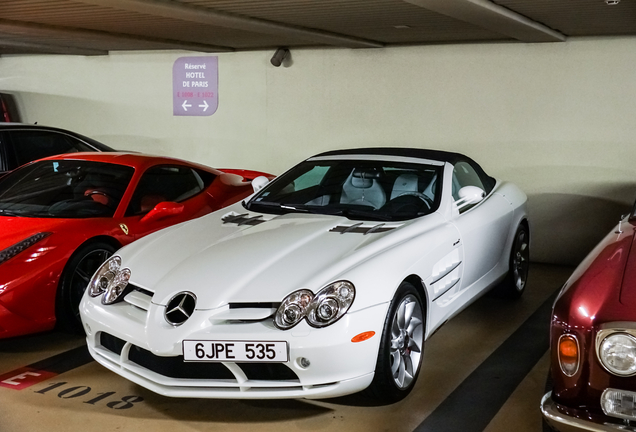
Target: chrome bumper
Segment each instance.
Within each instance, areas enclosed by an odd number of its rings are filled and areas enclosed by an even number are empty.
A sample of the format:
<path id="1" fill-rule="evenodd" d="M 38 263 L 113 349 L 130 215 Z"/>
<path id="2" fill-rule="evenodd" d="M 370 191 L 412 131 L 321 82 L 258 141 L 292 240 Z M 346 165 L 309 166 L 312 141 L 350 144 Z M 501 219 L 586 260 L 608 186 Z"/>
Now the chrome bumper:
<path id="1" fill-rule="evenodd" d="M 620 424 L 606 423 L 596 423 L 589 420 L 585 420 L 569 416 L 558 411 L 555 403 L 551 397 L 552 392 L 548 392 L 543 397 L 541 403 L 541 410 L 544 420 L 553 428 L 559 432 L 579 432 L 583 431 L 598 432 L 616 432 L 620 431 L 627 432 L 636 432 L 636 428 Z"/>

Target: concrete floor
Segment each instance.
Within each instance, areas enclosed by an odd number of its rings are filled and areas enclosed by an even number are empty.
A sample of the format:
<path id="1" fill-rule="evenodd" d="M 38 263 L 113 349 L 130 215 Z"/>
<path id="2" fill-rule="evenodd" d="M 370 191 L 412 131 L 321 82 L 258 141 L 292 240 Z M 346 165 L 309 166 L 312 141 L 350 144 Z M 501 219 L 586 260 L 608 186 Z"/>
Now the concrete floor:
<path id="1" fill-rule="evenodd" d="M 470 391 L 475 394 L 461 394 L 464 386 L 486 361 L 542 305 L 546 306 L 550 296 L 561 287 L 573 269 L 544 265 L 533 265 L 525 295 L 519 300 L 504 300 L 487 297 L 482 298 L 445 325 L 427 341 L 422 372 L 413 391 L 404 401 L 388 406 L 376 406 L 366 398 L 356 395 L 336 399 L 315 401 L 295 400 L 253 401 L 186 399 L 175 399 L 159 396 L 121 378 L 92 361 L 21 389 L 11 386 L 0 386 L 0 432 L 113 431 L 144 430 L 161 431 L 327 431 L 406 432 L 419 431 L 466 430 L 538 432 L 542 429 L 538 405 L 543 392 L 548 365 L 547 351 L 541 350 L 530 372 L 520 378 L 493 409 L 493 415 L 482 416 L 483 427 L 466 417 L 466 408 L 484 396 L 479 387 Z M 83 345 L 83 339 L 55 332 L 46 334 L 0 341 L 0 381 L 25 372 L 24 367 Z M 442 411 L 443 403 L 452 396 L 466 402 L 450 411 Z M 434 427 L 424 420 L 442 413 L 442 424 Z M 39 380 L 43 376 L 30 375 L 17 381 Z M 497 382 L 493 381 L 486 388 L 498 393 Z M 451 425 L 451 420 L 472 426 L 465 428 Z M 547 321 L 541 327 L 547 331 Z"/>

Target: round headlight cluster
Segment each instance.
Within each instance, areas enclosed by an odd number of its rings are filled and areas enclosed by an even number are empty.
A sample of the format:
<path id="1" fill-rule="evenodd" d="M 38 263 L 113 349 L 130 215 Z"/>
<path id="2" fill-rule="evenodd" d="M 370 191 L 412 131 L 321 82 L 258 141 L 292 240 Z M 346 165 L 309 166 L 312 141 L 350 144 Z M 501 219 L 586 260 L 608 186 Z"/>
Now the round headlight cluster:
<path id="1" fill-rule="evenodd" d="M 88 286 L 88 292 L 91 297 L 96 297 L 103 294 L 102 304 L 111 304 L 118 300 L 121 295 L 124 291 L 127 285 L 131 275 L 130 269 L 126 268 L 121 269 L 121 258 L 118 256 L 113 256 L 102 264 L 92 278 Z"/>
<path id="2" fill-rule="evenodd" d="M 288 329 L 293 327 L 305 318 L 312 327 L 324 327 L 334 323 L 346 313 L 352 304 L 355 297 L 355 288 L 349 281 L 339 281 L 331 284 L 324 288 L 315 295 L 311 291 L 304 289 L 292 293 L 285 298 L 279 307 L 275 315 L 274 320 L 276 326 L 281 329 Z"/>
<path id="3" fill-rule="evenodd" d="M 614 374 L 622 376 L 628 376 L 636 374 L 636 337 L 625 333 L 615 333 L 606 337 L 601 343 L 599 349 L 599 357 L 604 367 Z"/>

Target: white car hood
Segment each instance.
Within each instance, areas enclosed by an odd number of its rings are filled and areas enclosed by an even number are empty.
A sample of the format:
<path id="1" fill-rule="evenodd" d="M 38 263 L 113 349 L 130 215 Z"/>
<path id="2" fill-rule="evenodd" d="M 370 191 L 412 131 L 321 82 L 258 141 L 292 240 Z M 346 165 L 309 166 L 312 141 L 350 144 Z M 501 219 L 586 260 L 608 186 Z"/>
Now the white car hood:
<path id="1" fill-rule="evenodd" d="M 164 305 L 178 292 L 189 291 L 197 295 L 197 309 L 214 309 L 230 303 L 279 302 L 289 293 L 302 288 L 308 288 L 315 292 L 353 265 L 378 252 L 378 247 L 368 247 L 409 222 L 385 223 L 381 228 L 393 228 L 388 231 L 365 234 L 361 232 L 329 232 L 335 227 L 347 227 L 360 223 L 343 217 L 294 213 L 279 216 L 264 214 L 260 219 L 266 221 L 257 225 L 241 225 L 223 222 L 222 217 L 230 214 L 248 214 L 247 218 L 260 215 L 246 210 L 239 204 L 159 232 L 131 244 L 118 253 L 122 258 L 122 265 L 131 268 L 131 283 L 154 292 L 153 303 Z M 382 222 L 364 222 L 357 231 L 371 229 Z M 388 247 L 394 241 L 382 242 L 381 249 Z"/>

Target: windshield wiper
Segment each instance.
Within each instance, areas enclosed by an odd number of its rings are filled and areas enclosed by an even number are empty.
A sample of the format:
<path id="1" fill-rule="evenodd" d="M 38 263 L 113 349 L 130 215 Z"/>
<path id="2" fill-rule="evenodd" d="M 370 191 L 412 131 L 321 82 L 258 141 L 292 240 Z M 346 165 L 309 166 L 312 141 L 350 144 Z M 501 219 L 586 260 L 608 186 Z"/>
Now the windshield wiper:
<path id="1" fill-rule="evenodd" d="M 365 218 L 373 220 L 391 221 L 392 217 L 374 212 L 374 211 L 363 210 L 353 209 L 339 209 L 334 211 L 328 212 L 324 211 L 320 213 L 337 216 L 343 216 L 349 219 L 356 220 L 360 220 L 360 218 Z"/>
<path id="2" fill-rule="evenodd" d="M 258 201 L 256 202 L 251 202 L 243 206 L 249 210 L 253 210 L 251 206 L 258 206 L 269 207 L 286 211 L 309 213 L 313 213 L 314 212 L 302 204 L 285 204 L 276 202 L 262 201 Z"/>
<path id="3" fill-rule="evenodd" d="M 299 212 L 312 213 L 312 211 L 303 205 L 296 204 L 292 206 L 293 205 L 280 204 L 280 208 L 282 209 L 295 211 Z"/>

